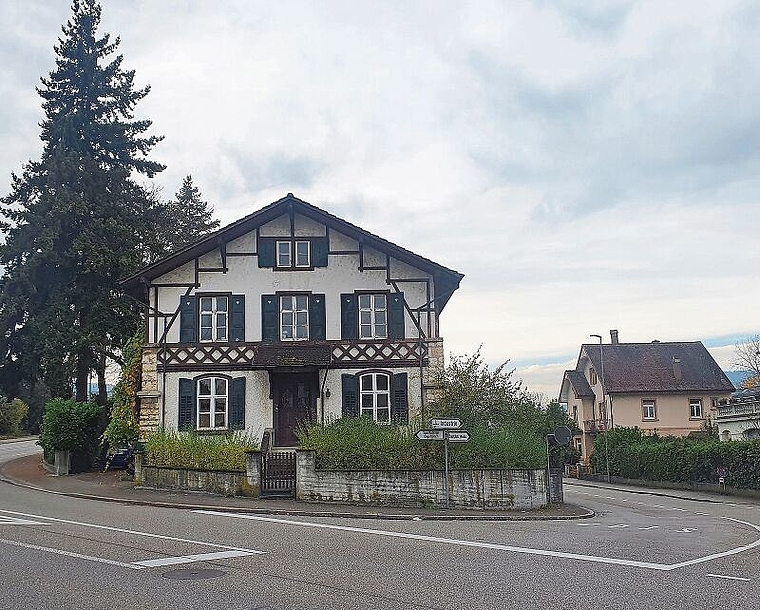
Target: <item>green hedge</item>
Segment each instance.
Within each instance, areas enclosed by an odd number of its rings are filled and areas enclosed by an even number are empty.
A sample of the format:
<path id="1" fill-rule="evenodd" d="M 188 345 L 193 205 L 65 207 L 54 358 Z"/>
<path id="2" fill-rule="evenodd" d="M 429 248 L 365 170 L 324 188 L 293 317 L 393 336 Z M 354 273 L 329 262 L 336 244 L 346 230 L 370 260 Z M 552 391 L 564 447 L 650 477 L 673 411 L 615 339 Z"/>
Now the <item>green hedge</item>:
<path id="1" fill-rule="evenodd" d="M 416 470 L 442 469 L 444 465 L 443 443 L 435 441 L 420 441 L 413 435 L 420 425 L 403 426 L 378 424 L 368 418 L 342 418 L 324 427 L 315 424 L 298 432 L 299 443 L 302 448 L 316 450 L 317 468 L 332 470 Z M 509 429 L 482 424 L 467 428 L 471 437 L 468 443 L 450 443 L 450 467 L 455 469 L 482 468 L 540 468 L 545 464 L 546 454 L 543 441 L 539 435 L 518 429 Z"/>
<path id="2" fill-rule="evenodd" d="M 101 408 L 93 402 L 81 403 L 74 400 L 66 400 L 57 398 L 48 402 L 45 406 L 39 443 L 47 453 L 57 450 L 62 450 L 91 452 L 98 445 L 99 429 L 99 418 L 101 414 Z"/>
<path id="3" fill-rule="evenodd" d="M 208 470 L 245 472 L 246 468 L 246 451 L 259 449 L 258 443 L 252 438 L 240 432 L 220 435 L 203 435 L 193 432 L 156 431 L 146 438 L 144 449 L 145 464 L 151 466 Z"/>
<path id="4" fill-rule="evenodd" d="M 28 412 L 28 406 L 22 401 L 18 399 L 9 400 L 0 395 L 0 435 L 5 436 L 17 436 L 21 434 L 22 430 L 21 425 Z"/>
<path id="5" fill-rule="evenodd" d="M 760 489 L 760 441 L 732 441 L 726 442 L 675 437 L 645 436 L 637 429 L 614 429 L 608 433 L 607 443 L 609 447 L 611 475 L 628 478 L 685 483 L 694 482 L 718 483 L 718 467 L 726 468 L 726 484 L 737 488 Z M 596 472 L 606 472 L 605 434 L 601 434 L 595 441 L 592 463 Z"/>

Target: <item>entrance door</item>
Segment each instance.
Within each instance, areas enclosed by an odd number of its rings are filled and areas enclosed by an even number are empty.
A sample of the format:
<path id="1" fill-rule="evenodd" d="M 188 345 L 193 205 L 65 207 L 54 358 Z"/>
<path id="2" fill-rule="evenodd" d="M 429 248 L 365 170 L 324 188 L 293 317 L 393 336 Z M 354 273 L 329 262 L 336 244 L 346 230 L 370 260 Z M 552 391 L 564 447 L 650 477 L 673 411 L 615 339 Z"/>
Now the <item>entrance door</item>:
<path id="1" fill-rule="evenodd" d="M 281 447 L 293 447 L 297 445 L 297 440 L 295 432 L 300 422 L 312 421 L 316 420 L 316 416 L 318 385 L 318 377 L 316 372 L 312 373 L 302 373 L 272 374 L 272 384 L 274 404 L 274 415 L 275 445 Z"/>

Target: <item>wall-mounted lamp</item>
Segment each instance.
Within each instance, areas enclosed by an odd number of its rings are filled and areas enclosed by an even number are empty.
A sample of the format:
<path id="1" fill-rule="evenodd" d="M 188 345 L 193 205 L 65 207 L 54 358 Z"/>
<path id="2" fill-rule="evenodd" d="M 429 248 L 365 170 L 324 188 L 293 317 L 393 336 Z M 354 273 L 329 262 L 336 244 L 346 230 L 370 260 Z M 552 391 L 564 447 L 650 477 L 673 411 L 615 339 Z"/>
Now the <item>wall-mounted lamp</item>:
<path id="1" fill-rule="evenodd" d="M 326 398 L 330 398 L 331 394 L 331 392 L 329 388 L 327 388 L 325 392 L 325 396 Z"/>

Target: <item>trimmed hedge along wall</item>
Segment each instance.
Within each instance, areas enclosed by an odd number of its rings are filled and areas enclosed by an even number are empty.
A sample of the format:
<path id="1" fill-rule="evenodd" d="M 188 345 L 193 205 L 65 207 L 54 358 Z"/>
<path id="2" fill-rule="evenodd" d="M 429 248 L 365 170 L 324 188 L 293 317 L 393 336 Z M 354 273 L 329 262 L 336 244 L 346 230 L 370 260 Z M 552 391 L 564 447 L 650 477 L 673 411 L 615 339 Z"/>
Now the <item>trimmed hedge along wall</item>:
<path id="1" fill-rule="evenodd" d="M 654 481 L 718 483 L 718 468 L 723 467 L 726 471 L 726 484 L 731 487 L 760 490 L 760 441 L 734 441 L 726 442 L 668 437 L 648 437 L 634 432 L 622 433 L 616 429 L 609 433 L 610 469 L 611 475 L 632 479 L 642 479 Z M 596 472 L 606 472 L 606 459 L 603 434 L 595 442 L 592 463 Z"/>

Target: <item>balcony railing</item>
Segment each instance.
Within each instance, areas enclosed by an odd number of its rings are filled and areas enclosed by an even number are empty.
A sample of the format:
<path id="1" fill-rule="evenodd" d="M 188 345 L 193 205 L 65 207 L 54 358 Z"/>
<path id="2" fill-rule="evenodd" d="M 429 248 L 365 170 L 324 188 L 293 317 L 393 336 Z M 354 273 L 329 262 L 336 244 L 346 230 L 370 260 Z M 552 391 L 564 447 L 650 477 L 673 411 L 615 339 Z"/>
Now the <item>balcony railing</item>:
<path id="1" fill-rule="evenodd" d="M 244 369 L 266 369 L 280 367 L 312 366 L 349 368 L 353 366 L 378 365 L 413 365 L 427 364 L 428 348 L 427 343 L 414 340 L 399 340 L 395 341 L 303 341 L 268 343 L 224 343 L 172 344 L 159 348 L 157 354 L 158 371 L 201 369 L 205 370 Z"/>
<path id="2" fill-rule="evenodd" d="M 747 401 L 724 404 L 716 406 L 717 412 L 717 419 L 730 418 L 753 418 L 760 417 L 760 400 L 754 400 L 756 401 L 745 402 Z"/>
<path id="3" fill-rule="evenodd" d="M 583 423 L 583 431 L 589 433 L 600 433 L 605 431 L 609 428 L 610 424 L 610 420 L 599 419 L 594 420 L 585 420 Z"/>

